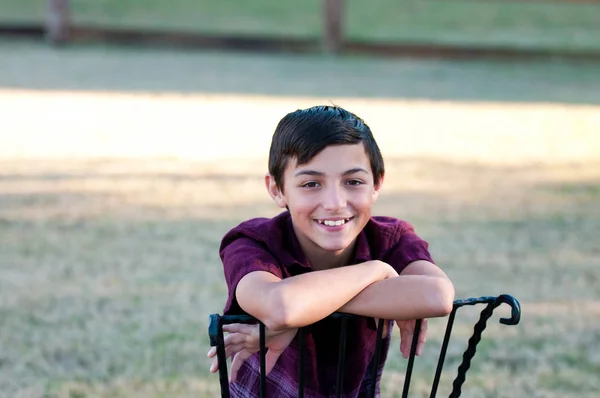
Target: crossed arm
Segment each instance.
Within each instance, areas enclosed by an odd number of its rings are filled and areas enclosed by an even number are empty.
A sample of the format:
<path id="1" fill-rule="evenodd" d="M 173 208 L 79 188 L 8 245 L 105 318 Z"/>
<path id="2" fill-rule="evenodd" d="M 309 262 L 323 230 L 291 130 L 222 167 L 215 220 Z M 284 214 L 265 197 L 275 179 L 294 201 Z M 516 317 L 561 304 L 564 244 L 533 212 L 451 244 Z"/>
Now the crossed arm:
<path id="1" fill-rule="evenodd" d="M 399 276 L 389 264 L 379 261 L 370 261 L 360 264 L 327 270 L 311 272 L 282 280 L 267 272 L 254 272 L 247 275 L 239 282 L 236 292 L 236 297 L 242 309 L 262 321 L 269 330 L 276 331 L 301 327 L 314 323 L 337 311 L 378 318 L 398 320 L 409 320 L 444 316 L 450 313 L 454 298 L 454 287 L 443 271 L 430 262 L 419 260 L 408 265 Z"/>
<path id="2" fill-rule="evenodd" d="M 267 272 L 259 271 L 250 273 L 241 279 L 236 290 L 236 298 L 242 309 L 264 323 L 267 329 L 267 348 L 266 365 L 268 374 L 285 348 L 290 344 L 298 328 L 314 323 L 337 311 L 377 318 L 396 320 L 401 332 L 400 352 L 407 358 L 415 324 L 414 319 L 425 319 L 422 325 L 417 351 L 419 355 L 425 341 L 426 318 L 446 316 L 451 312 L 454 298 L 454 287 L 443 271 L 428 261 L 419 260 L 406 265 L 400 276 L 389 264 L 379 261 L 371 261 L 341 268 L 311 272 L 283 280 Z M 231 381 L 235 380 L 242 363 L 258 350 L 258 330 L 254 326 L 233 324 L 224 326 L 223 330 L 230 333 L 225 337 L 226 357 L 235 355 L 231 367 Z M 210 370 L 217 372 L 216 348 L 212 347 L 208 354 L 209 358 L 214 358 Z"/>

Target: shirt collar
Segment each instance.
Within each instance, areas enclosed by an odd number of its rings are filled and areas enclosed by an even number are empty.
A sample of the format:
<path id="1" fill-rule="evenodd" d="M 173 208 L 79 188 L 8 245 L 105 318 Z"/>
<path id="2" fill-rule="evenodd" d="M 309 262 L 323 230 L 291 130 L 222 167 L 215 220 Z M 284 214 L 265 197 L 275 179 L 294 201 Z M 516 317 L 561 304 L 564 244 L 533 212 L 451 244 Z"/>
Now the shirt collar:
<path id="1" fill-rule="evenodd" d="M 372 256 L 370 247 L 365 230 L 363 229 L 359 234 L 356 240 L 355 247 L 354 262 L 352 263 L 357 264 L 372 260 Z"/>

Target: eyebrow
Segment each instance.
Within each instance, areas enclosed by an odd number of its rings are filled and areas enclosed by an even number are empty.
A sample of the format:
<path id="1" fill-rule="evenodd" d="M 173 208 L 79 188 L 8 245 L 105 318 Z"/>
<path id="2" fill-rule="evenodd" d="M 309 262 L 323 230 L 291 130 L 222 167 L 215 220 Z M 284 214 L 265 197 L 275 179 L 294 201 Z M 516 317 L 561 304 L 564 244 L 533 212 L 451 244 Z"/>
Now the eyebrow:
<path id="1" fill-rule="evenodd" d="M 325 173 L 313 170 L 299 170 L 293 175 L 296 177 L 303 175 L 314 176 L 323 176 L 326 174 Z M 360 167 L 356 167 L 348 170 L 341 174 L 345 176 L 349 175 L 362 172 L 368 174 L 368 171 Z"/>

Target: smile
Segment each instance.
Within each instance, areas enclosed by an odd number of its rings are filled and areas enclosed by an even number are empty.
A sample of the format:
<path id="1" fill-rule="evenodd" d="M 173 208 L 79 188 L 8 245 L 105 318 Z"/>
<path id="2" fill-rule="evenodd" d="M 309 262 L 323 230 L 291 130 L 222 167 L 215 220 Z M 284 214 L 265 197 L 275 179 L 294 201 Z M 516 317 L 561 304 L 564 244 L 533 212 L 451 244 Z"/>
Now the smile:
<path id="1" fill-rule="evenodd" d="M 352 220 L 355 217 L 352 217 L 348 218 L 333 220 L 328 219 L 322 220 L 317 219 L 316 221 L 320 224 L 328 226 L 340 226 Z"/>

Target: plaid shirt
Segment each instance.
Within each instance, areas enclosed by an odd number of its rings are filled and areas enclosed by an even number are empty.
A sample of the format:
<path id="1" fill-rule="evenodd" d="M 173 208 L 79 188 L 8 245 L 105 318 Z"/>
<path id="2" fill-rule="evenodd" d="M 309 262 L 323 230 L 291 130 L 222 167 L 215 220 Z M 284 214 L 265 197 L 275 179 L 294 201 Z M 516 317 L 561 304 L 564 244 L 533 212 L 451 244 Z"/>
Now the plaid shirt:
<path id="1" fill-rule="evenodd" d="M 243 314 L 235 297 L 235 288 L 244 275 L 256 271 L 267 271 L 282 279 L 312 271 L 310 264 L 303 253 L 293 229 L 289 212 L 285 211 L 272 219 L 260 218 L 249 220 L 232 229 L 222 240 L 220 252 L 229 293 L 224 314 Z M 418 260 L 426 260 L 432 262 L 427 243 L 416 235 L 411 225 L 406 222 L 387 217 L 372 217 L 357 238 L 352 264 L 378 259 L 392 265 L 399 274 L 409 263 Z M 390 337 L 385 338 L 379 364 L 373 363 L 376 339 L 376 327 L 373 319 L 360 318 L 348 321 L 346 348 L 346 363 L 341 397 L 356 398 L 366 397 L 375 381 L 377 391 L 388 352 Z M 340 321 L 328 318 L 307 327 L 305 335 L 304 389 L 306 398 L 322 398 L 335 397 Z M 267 397 L 280 398 L 296 397 L 298 390 L 298 335 L 279 358 L 274 368 L 267 378 Z M 257 353 L 244 363 L 238 374 L 237 381 L 230 386 L 231 396 L 237 398 L 258 398 L 260 389 L 259 358 Z M 377 379 L 371 380 L 372 366 L 377 366 Z"/>

